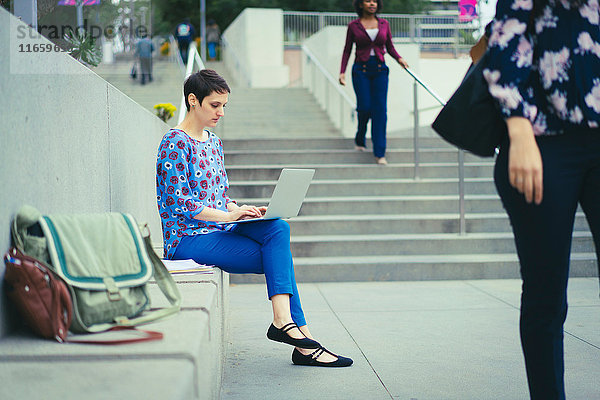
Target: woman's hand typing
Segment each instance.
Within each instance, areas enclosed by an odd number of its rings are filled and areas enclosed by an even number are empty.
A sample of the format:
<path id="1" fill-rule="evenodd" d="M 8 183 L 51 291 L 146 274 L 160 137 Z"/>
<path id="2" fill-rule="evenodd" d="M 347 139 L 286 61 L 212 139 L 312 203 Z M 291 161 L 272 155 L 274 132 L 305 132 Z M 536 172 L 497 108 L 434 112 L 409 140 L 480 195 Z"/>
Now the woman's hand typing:
<path id="1" fill-rule="evenodd" d="M 260 207 L 245 205 L 239 206 L 235 205 L 235 207 L 229 208 L 228 215 L 230 219 L 227 221 L 235 221 L 243 219 L 252 218 L 259 218 L 263 216 L 266 211 L 266 207 Z"/>
<path id="2" fill-rule="evenodd" d="M 229 203 L 227 206 L 228 211 L 223 211 L 208 207 L 206 207 L 198 214 L 194 216 L 194 219 L 206 221 L 223 222 L 231 222 L 248 218 L 257 218 L 262 216 L 266 210 L 266 207 L 258 207 L 245 205 L 241 206 L 238 206 L 234 203 Z"/>

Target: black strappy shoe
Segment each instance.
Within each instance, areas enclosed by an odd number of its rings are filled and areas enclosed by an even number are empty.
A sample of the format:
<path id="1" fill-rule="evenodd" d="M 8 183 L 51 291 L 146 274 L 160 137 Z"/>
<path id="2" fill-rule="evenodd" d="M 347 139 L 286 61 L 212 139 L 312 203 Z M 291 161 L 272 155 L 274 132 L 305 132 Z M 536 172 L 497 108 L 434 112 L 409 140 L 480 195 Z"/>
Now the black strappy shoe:
<path id="1" fill-rule="evenodd" d="M 349 358 L 334 354 L 321 346 L 311 354 L 307 355 L 302 354 L 299 350 L 295 348 L 292 354 L 292 360 L 295 365 L 317 366 L 326 367 L 345 367 L 349 366 L 353 364 L 353 360 Z M 316 360 L 325 352 L 337 358 L 337 360 L 330 362 L 323 362 Z"/>
<path id="2" fill-rule="evenodd" d="M 267 337 L 271 340 L 288 344 L 298 347 L 309 349 L 316 349 L 320 347 L 319 343 L 311 339 L 305 337 L 300 339 L 293 338 L 286 333 L 292 329 L 297 328 L 301 332 L 298 327 L 295 323 L 289 323 L 280 328 L 276 328 L 272 323 L 267 332 Z"/>

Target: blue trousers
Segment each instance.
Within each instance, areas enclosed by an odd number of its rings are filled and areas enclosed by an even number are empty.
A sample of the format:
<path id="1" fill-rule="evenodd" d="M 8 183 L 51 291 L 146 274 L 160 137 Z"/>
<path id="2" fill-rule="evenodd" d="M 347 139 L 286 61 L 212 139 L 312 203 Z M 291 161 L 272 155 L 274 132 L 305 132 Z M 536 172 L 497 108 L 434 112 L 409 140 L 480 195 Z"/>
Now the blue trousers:
<path id="1" fill-rule="evenodd" d="M 209 42 L 207 43 L 208 55 L 211 60 L 216 58 L 216 49 L 217 43 L 215 42 Z"/>
<path id="2" fill-rule="evenodd" d="M 600 260 L 600 130 L 595 130 L 583 130 L 558 136 L 538 137 L 537 142 L 543 159 L 543 202 L 539 205 L 526 203 L 524 196 L 511 186 L 508 177 L 508 142 L 502 146 L 495 165 L 495 181 L 497 189 L 511 222 L 520 263 L 523 284 L 520 315 L 520 332 L 531 399 L 565 399 L 564 380 L 563 326 L 567 313 L 567 287 L 573 227 L 577 205 L 580 204 L 585 214 L 594 238 L 597 256 Z"/>
<path id="3" fill-rule="evenodd" d="M 352 69 L 352 81 L 357 100 L 358 127 L 355 139 L 356 145 L 365 147 L 366 130 L 369 119 L 371 120 L 371 137 L 373 145 L 373 150 L 375 157 L 384 157 L 386 148 L 387 104 L 387 97 L 389 77 L 389 69 L 384 63 L 379 61 L 376 56 L 371 56 L 367 62 L 363 63 L 354 63 Z"/>
<path id="4" fill-rule="evenodd" d="M 292 319 L 299 327 L 307 324 L 303 313 L 296 283 L 290 246 L 290 229 L 288 223 L 280 219 L 238 224 L 230 231 L 219 231 L 206 234 L 184 237 L 175 252 L 174 259 L 192 259 L 199 263 L 217 266 L 228 273 L 247 273 L 264 274 L 266 279 L 268 298 L 280 294 L 290 294 L 290 307 Z"/>

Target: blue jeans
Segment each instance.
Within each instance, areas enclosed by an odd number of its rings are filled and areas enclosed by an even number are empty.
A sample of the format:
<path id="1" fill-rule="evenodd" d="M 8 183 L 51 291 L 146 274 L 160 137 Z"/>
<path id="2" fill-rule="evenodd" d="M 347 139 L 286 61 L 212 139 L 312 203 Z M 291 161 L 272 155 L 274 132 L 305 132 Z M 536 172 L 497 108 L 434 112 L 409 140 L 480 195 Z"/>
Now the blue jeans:
<path id="1" fill-rule="evenodd" d="M 600 129 L 595 130 L 583 130 L 558 136 L 538 137 L 537 141 L 543 160 L 543 200 L 540 205 L 528 204 L 520 193 L 510 185 L 508 177 L 508 143 L 503 144 L 495 166 L 495 177 L 496 187 L 511 221 L 521 268 L 522 288 L 520 319 L 520 332 L 531 399 L 565 399 L 564 382 L 563 326 L 567 312 L 567 287 L 573 227 L 578 202 L 584 211 L 594 238 L 597 256 L 600 260 Z"/>
<path id="2" fill-rule="evenodd" d="M 367 124 L 371 118 L 371 136 L 373 144 L 373 150 L 375 157 L 384 157 L 386 149 L 387 102 L 387 97 L 389 77 L 389 69 L 384 63 L 379 61 L 376 56 L 371 56 L 367 62 L 363 63 L 354 63 L 352 69 L 352 81 L 357 100 L 358 127 L 355 139 L 356 145 L 365 147 L 365 140 Z"/>
<path id="3" fill-rule="evenodd" d="M 192 259 L 199 263 L 217 266 L 228 273 L 247 273 L 264 274 L 266 279 L 268 298 L 280 294 L 290 294 L 290 307 L 292 319 L 299 326 L 307 325 L 302 309 L 295 279 L 290 243 L 290 229 L 288 223 L 282 220 L 268 220 L 257 222 L 238 224 L 229 231 L 220 231 L 204 234 L 184 237 L 178 246 L 173 259 Z"/>

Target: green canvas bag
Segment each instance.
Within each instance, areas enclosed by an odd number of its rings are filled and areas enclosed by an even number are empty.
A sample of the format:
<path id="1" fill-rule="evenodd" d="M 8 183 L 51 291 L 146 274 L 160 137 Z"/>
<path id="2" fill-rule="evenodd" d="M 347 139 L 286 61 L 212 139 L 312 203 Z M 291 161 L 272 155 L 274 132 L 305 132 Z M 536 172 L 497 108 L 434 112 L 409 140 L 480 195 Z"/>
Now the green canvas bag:
<path id="1" fill-rule="evenodd" d="M 124 213 L 83 214 L 61 215 L 43 215 L 36 209 L 30 206 L 23 206 L 13 220 L 12 231 L 13 244 L 24 253 L 48 264 L 66 283 L 70 290 L 73 306 L 73 317 L 70 330 L 75 333 L 101 332 L 117 326 L 130 327 L 153 321 L 180 311 L 181 296 L 173 279 L 160 259 L 153 251 L 147 226 L 143 235 L 132 216 Z M 146 287 L 152 276 L 170 303 L 170 307 L 150 311 L 150 298 Z"/>

